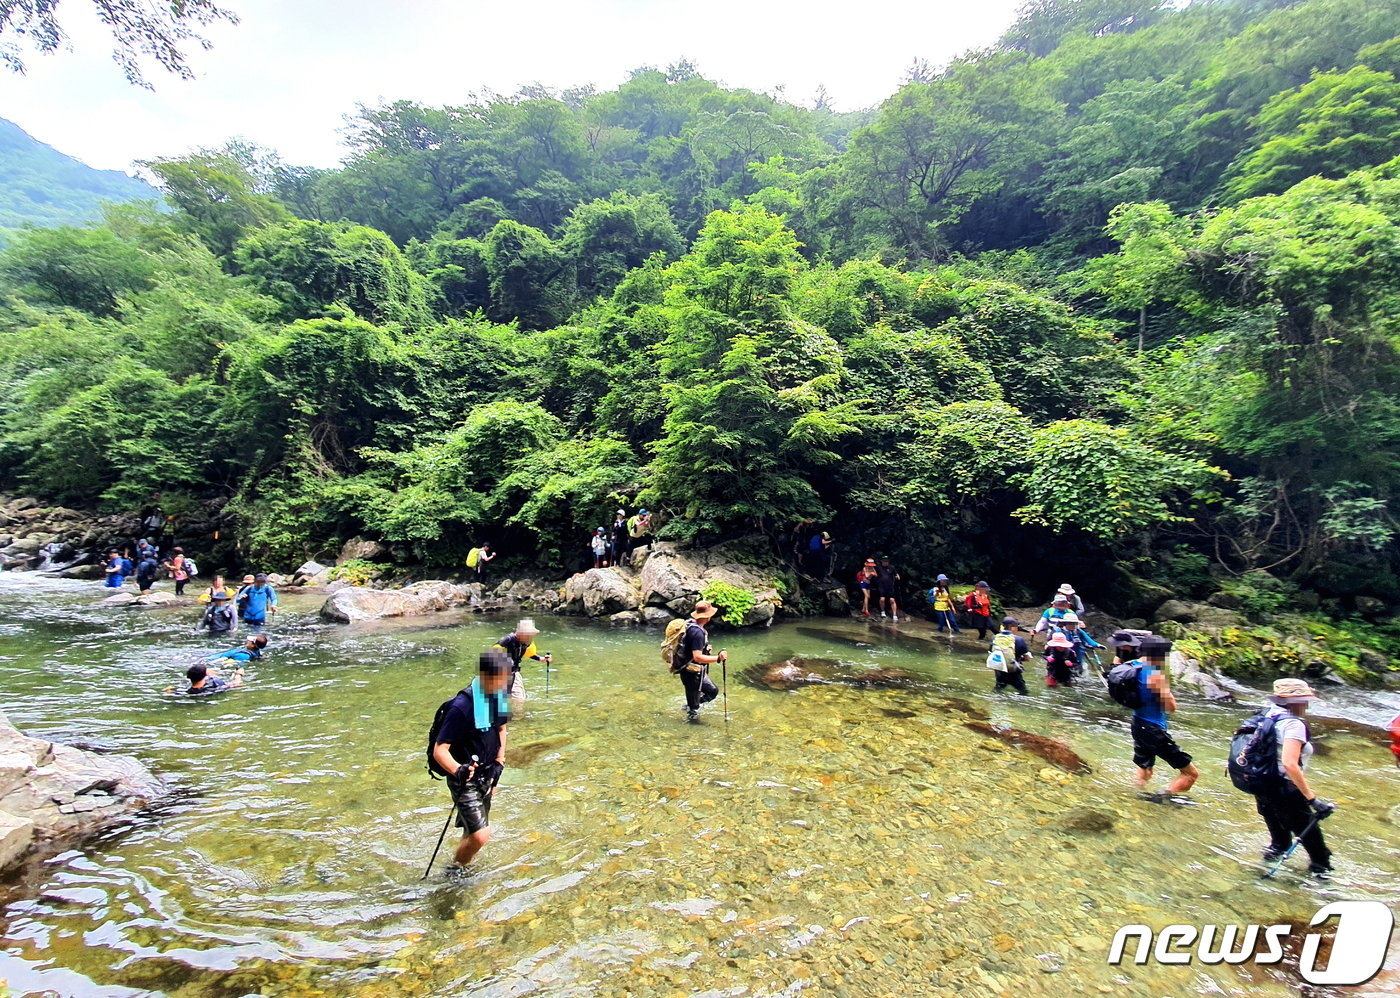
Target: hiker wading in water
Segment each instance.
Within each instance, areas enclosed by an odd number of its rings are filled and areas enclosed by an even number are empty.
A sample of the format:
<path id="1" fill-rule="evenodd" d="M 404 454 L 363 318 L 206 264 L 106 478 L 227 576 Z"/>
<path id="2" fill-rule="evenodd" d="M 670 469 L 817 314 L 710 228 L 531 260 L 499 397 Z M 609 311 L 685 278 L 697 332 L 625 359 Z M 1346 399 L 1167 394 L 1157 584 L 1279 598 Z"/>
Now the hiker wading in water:
<path id="1" fill-rule="evenodd" d="M 1166 670 L 1167 657 L 1173 646 L 1171 641 L 1156 635 L 1148 635 L 1141 639 L 1139 645 L 1143 665 L 1138 675 L 1141 706 L 1135 708 L 1131 725 L 1134 764 L 1137 768 L 1133 783 L 1143 792 L 1153 775 L 1156 760 L 1158 756 L 1170 766 L 1179 770 L 1179 774 L 1164 791 L 1150 796 L 1158 800 L 1166 800 L 1189 791 L 1199 777 L 1199 772 L 1192 762 L 1192 757 L 1178 746 L 1168 732 L 1167 714 L 1175 712 L 1177 704 L 1167 681 Z"/>
<path id="2" fill-rule="evenodd" d="M 489 814 L 495 788 L 503 772 L 509 707 L 505 691 L 512 669 L 510 658 L 498 649 L 480 655 L 478 677 L 453 699 L 438 731 L 433 750 L 434 763 L 447 775 L 448 787 L 457 810 L 457 826 L 463 828 L 463 836 L 455 850 L 454 860 L 461 865 L 467 865 L 490 839 Z"/>
<path id="3" fill-rule="evenodd" d="M 1331 853 L 1325 842 L 1319 820 L 1335 809 L 1335 804 L 1315 795 L 1304 772 L 1313 749 L 1304 715 L 1310 702 L 1319 698 L 1303 679 L 1283 678 L 1275 681 L 1269 699 L 1273 705 L 1265 715 L 1273 720 L 1279 778 L 1275 788 L 1255 795 L 1257 810 L 1270 832 L 1270 844 L 1263 853 L 1266 863 L 1278 859 L 1288 850 L 1296 834 L 1310 859 L 1309 873 L 1324 880 L 1331 871 Z"/>
<path id="4" fill-rule="evenodd" d="M 720 692 L 708 675 L 708 665 L 727 660 L 727 652 L 712 653 L 708 640 L 707 627 L 716 612 L 716 607 L 708 601 L 698 603 L 686 624 L 675 653 L 672 668 L 681 678 L 685 692 L 687 719 L 693 723 L 699 720 L 699 707 L 717 697 Z"/>

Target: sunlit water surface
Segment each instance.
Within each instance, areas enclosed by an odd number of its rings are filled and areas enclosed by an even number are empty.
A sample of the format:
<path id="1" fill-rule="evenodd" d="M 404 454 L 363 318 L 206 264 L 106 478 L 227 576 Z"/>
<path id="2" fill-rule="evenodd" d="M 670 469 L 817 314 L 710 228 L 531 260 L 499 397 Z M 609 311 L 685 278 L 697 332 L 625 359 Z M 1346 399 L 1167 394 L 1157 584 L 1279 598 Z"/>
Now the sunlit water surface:
<path id="1" fill-rule="evenodd" d="M 10 885 L 0 921 L 0 976 L 17 996 L 318 996 L 847 995 L 1296 994 L 1296 979 L 1283 969 L 1107 964 L 1109 943 L 1120 925 L 1305 923 L 1325 899 L 1400 899 L 1397 772 L 1386 749 L 1359 735 L 1334 735 L 1311 769 L 1315 784 L 1342 806 L 1326 827 L 1339 871 L 1326 889 L 1304 880 L 1302 852 L 1275 881 L 1259 878 L 1263 825 L 1222 774 L 1224 746 L 1242 710 L 1185 699 L 1173 729 L 1204 770 L 1193 809 L 1146 803 L 1133 794 L 1127 718 L 1097 690 L 1046 690 L 1033 667 L 1028 699 L 992 695 L 981 652 L 936 641 L 927 623 L 813 622 L 723 638 L 731 651 L 727 725 L 717 700 L 697 726 L 682 721 L 679 682 L 658 662 L 658 635 L 545 618 L 540 645 L 556 655 L 548 691 L 539 665 L 528 665 L 529 712 L 511 724 L 507 771 L 493 813 L 494 838 L 468 876 L 422 875 L 447 814 L 447 793 L 423 769 L 426 729 L 436 706 L 470 678 L 477 653 L 510 625 L 463 614 L 343 628 L 317 622 L 318 597 L 289 597 L 248 688 L 194 703 L 160 695 L 208 641 L 191 635 L 195 611 L 99 608 L 100 587 L 0 574 L 0 688 L 4 710 L 21 729 L 102 739 L 144 760 L 178 789 L 170 803 L 83 850 L 64 853 Z M 911 671 L 915 689 L 813 687 L 785 694 L 747 686 L 735 672 L 794 654 Z M 1091 775 L 1067 775 L 1034 755 L 964 727 L 983 712 L 996 722 L 1063 739 L 1094 766 Z M 1327 706 L 1375 722 L 1397 707 L 1395 697 L 1348 694 Z M 1072 831 L 1064 822 L 1085 807 L 1111 819 L 1109 831 Z M 1385 973 L 1356 994 L 1392 993 L 1400 960 L 1393 942 Z"/>

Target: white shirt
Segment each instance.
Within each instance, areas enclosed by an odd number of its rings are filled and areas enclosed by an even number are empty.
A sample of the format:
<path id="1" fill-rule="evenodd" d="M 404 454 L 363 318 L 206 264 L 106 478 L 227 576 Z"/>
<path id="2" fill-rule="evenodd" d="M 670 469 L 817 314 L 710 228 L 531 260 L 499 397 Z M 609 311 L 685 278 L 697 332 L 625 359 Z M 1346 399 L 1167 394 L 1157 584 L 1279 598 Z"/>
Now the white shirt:
<path id="1" fill-rule="evenodd" d="M 1299 758 L 1300 768 L 1305 769 L 1314 749 L 1309 740 L 1307 726 L 1303 719 L 1294 715 L 1283 706 L 1275 705 L 1269 711 L 1268 716 L 1280 718 L 1275 725 L 1276 748 L 1280 775 L 1287 775 L 1283 765 L 1283 754 L 1285 742 L 1290 738 L 1303 743 Z"/>

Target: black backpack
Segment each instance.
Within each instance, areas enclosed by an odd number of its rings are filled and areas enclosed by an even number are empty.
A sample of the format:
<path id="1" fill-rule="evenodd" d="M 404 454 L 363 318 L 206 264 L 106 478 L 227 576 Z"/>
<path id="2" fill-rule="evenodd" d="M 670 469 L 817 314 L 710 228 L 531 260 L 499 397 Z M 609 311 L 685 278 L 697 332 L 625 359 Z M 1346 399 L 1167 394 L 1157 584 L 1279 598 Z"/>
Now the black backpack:
<path id="1" fill-rule="evenodd" d="M 1138 709 L 1144 705 L 1141 693 L 1140 674 L 1143 666 L 1141 662 L 1131 661 L 1114 666 L 1105 676 L 1110 697 L 1118 704 L 1131 709 Z"/>
<path id="2" fill-rule="evenodd" d="M 446 716 L 458 697 L 469 693 L 469 688 L 465 688 L 452 698 L 443 702 L 439 707 L 436 712 L 429 731 L 426 752 L 427 767 L 430 777 L 434 779 L 442 779 L 448 775 L 437 762 L 434 757 L 434 749 L 437 742 L 438 736 Z"/>
<path id="3" fill-rule="evenodd" d="M 1264 793 L 1280 789 L 1284 780 L 1278 769 L 1276 725 L 1280 718 L 1265 711 L 1257 714 L 1243 721 L 1232 737 L 1227 766 L 1228 775 L 1237 789 L 1250 794 Z"/>

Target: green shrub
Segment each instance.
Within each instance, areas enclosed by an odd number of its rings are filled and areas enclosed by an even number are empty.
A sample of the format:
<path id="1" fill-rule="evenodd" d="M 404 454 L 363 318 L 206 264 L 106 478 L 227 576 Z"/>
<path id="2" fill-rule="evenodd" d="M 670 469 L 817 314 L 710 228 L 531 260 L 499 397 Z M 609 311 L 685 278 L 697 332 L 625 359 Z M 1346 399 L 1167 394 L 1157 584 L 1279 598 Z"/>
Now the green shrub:
<path id="1" fill-rule="evenodd" d="M 757 603 L 756 595 L 745 589 L 720 581 L 712 581 L 705 586 L 701 593 L 703 599 L 715 605 L 719 609 L 718 618 L 725 623 L 735 626 L 741 625 L 749 612 Z"/>
<path id="2" fill-rule="evenodd" d="M 353 559 L 331 569 L 328 574 L 330 579 L 347 582 L 351 586 L 364 587 L 381 573 L 381 567 L 364 559 Z"/>

